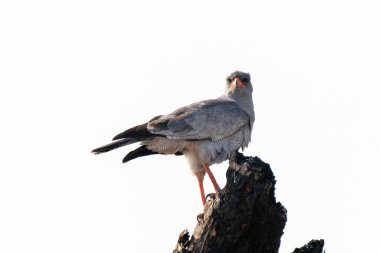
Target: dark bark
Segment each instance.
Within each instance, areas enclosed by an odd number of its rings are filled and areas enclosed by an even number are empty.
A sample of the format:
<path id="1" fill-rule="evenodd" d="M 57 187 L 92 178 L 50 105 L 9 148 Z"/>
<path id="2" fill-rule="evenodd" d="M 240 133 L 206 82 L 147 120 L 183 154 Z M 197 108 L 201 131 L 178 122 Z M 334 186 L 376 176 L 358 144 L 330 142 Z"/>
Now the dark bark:
<path id="1" fill-rule="evenodd" d="M 320 239 L 322 240 L 312 240 L 307 244 L 304 246 L 300 248 L 296 248 L 293 252 L 294 253 L 321 253 L 323 250 L 324 244 L 324 240 Z"/>
<path id="2" fill-rule="evenodd" d="M 283 231 L 287 219 L 286 210 L 275 198 L 275 178 L 269 165 L 257 157 L 244 157 L 241 153 L 237 153 L 230 161 L 229 167 L 227 171 L 227 185 L 217 195 L 212 194 L 204 209 L 204 212 L 197 217 L 198 223 L 191 238 L 187 230 L 182 232 L 173 253 L 273 253 L 278 252 Z M 293 253 L 304 253 L 304 251 L 296 251 Z M 310 253 L 315 253 L 318 251 L 310 251 Z"/>

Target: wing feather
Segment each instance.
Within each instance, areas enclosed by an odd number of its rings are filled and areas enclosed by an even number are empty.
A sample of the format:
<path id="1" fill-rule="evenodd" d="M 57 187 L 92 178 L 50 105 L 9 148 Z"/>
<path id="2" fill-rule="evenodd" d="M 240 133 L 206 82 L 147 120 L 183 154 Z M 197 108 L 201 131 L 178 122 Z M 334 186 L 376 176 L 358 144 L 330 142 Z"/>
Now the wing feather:
<path id="1" fill-rule="evenodd" d="M 192 104 L 188 106 L 180 108 L 170 114 L 154 118 L 148 122 L 147 128 L 149 132 L 165 136 L 172 139 L 207 139 L 218 140 L 226 137 L 236 132 L 250 121 L 249 115 L 233 100 L 221 99 L 211 99 Z"/>

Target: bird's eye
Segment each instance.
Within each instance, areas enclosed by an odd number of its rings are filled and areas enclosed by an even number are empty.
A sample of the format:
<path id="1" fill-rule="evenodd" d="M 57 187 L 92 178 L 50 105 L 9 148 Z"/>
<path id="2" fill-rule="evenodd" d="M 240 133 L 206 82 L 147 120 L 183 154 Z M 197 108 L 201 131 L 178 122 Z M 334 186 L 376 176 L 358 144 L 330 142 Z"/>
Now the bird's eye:
<path id="1" fill-rule="evenodd" d="M 227 78 L 227 80 L 226 80 L 228 84 L 231 84 L 232 80 L 233 79 Z"/>
<path id="2" fill-rule="evenodd" d="M 248 78 L 244 78 L 243 77 L 242 82 L 246 83 L 250 81 L 249 80 Z"/>

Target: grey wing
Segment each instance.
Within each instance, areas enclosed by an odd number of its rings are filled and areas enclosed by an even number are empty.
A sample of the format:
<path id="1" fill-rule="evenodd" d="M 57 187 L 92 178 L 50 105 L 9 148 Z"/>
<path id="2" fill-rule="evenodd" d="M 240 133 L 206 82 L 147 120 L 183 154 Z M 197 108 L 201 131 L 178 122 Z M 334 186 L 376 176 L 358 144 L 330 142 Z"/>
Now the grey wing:
<path id="1" fill-rule="evenodd" d="M 236 132 L 250 121 L 249 115 L 237 104 L 233 100 L 217 99 L 207 100 L 192 104 L 188 106 L 178 109 L 170 114 L 154 118 L 149 122 L 147 127 L 149 132 L 156 134 L 164 135 L 172 139 L 207 139 L 218 140 L 226 137 Z"/>

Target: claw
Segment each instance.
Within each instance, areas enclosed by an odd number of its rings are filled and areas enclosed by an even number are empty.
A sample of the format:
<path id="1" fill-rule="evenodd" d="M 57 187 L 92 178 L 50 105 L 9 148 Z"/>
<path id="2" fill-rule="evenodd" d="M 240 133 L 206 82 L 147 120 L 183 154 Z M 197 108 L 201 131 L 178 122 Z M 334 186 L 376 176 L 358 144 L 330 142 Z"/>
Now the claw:
<path id="1" fill-rule="evenodd" d="M 208 198 L 213 199 L 215 199 L 217 194 L 218 193 L 211 193 L 207 194 L 205 198 L 206 202 L 208 201 Z"/>
<path id="2" fill-rule="evenodd" d="M 204 213 L 201 213 L 197 215 L 197 220 L 200 224 L 201 220 L 202 222 L 204 218 Z"/>

